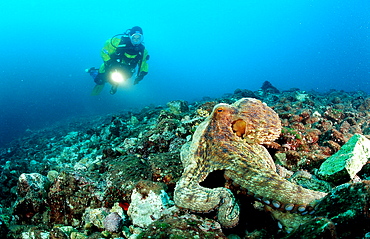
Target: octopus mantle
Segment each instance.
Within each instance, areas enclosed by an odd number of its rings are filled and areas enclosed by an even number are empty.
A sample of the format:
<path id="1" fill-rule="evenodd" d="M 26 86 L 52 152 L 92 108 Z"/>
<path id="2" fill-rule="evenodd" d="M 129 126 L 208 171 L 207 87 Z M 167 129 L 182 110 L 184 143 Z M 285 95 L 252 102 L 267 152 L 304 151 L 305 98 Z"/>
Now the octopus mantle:
<path id="1" fill-rule="evenodd" d="M 235 226 L 239 220 L 239 208 L 231 191 L 225 187 L 207 188 L 200 185 L 210 173 L 216 170 L 224 170 L 224 175 L 246 189 L 252 195 L 262 202 L 278 210 L 304 213 L 311 213 L 317 201 L 326 195 L 325 193 L 309 190 L 288 181 L 277 174 L 274 162 L 271 156 L 262 144 L 269 144 L 279 136 L 281 129 L 281 123 L 277 113 L 257 99 L 249 98 L 243 98 L 231 105 L 221 103 L 215 106 L 209 117 L 199 125 L 191 141 L 183 146 L 181 152 L 181 159 L 184 166 L 184 171 L 175 188 L 174 197 L 175 204 L 179 207 L 199 212 L 208 212 L 214 209 L 218 209 L 217 216 L 220 223 L 225 227 Z"/>

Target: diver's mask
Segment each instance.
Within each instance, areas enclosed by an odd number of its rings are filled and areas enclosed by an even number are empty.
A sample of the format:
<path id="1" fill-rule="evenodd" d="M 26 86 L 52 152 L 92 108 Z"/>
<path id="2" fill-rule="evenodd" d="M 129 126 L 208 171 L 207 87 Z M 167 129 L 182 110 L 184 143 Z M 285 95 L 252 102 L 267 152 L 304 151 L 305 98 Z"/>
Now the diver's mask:
<path id="1" fill-rule="evenodd" d="M 136 46 L 142 43 L 144 39 L 143 35 L 138 32 L 134 33 L 134 34 L 130 36 L 131 43 L 135 46 Z"/>

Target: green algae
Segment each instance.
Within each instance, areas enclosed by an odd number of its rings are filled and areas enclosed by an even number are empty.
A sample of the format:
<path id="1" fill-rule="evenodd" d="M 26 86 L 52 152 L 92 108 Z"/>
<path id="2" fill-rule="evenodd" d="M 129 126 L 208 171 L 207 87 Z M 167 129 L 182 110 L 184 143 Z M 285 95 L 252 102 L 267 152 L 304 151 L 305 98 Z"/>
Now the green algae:
<path id="1" fill-rule="evenodd" d="M 282 134 L 287 134 L 292 135 L 297 139 L 301 140 L 302 138 L 298 131 L 295 130 L 295 129 L 287 127 L 283 127 L 281 131 Z"/>

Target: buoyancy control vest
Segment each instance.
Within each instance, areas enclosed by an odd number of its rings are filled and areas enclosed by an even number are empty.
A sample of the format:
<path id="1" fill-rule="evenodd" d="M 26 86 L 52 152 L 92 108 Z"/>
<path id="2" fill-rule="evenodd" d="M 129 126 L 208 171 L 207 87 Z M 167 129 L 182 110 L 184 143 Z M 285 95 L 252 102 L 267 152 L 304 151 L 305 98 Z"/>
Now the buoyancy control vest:
<path id="1" fill-rule="evenodd" d="M 130 38 L 128 37 L 122 37 L 120 42 L 116 50 L 115 54 L 110 57 L 121 60 L 119 61 L 123 63 L 124 63 L 133 68 L 135 68 L 139 63 L 139 67 L 140 67 L 140 63 L 143 58 L 145 46 L 141 44 L 137 46 L 134 46 L 131 42 Z"/>

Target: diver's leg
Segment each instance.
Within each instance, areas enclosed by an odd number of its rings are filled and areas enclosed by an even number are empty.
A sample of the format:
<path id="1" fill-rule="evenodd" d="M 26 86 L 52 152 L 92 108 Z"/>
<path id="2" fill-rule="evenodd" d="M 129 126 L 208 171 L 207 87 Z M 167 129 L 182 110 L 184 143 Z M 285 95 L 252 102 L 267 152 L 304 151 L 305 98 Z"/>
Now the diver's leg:
<path id="1" fill-rule="evenodd" d="M 110 91 L 110 94 L 113 95 L 117 92 L 118 85 L 115 85 L 113 83 Z"/>

